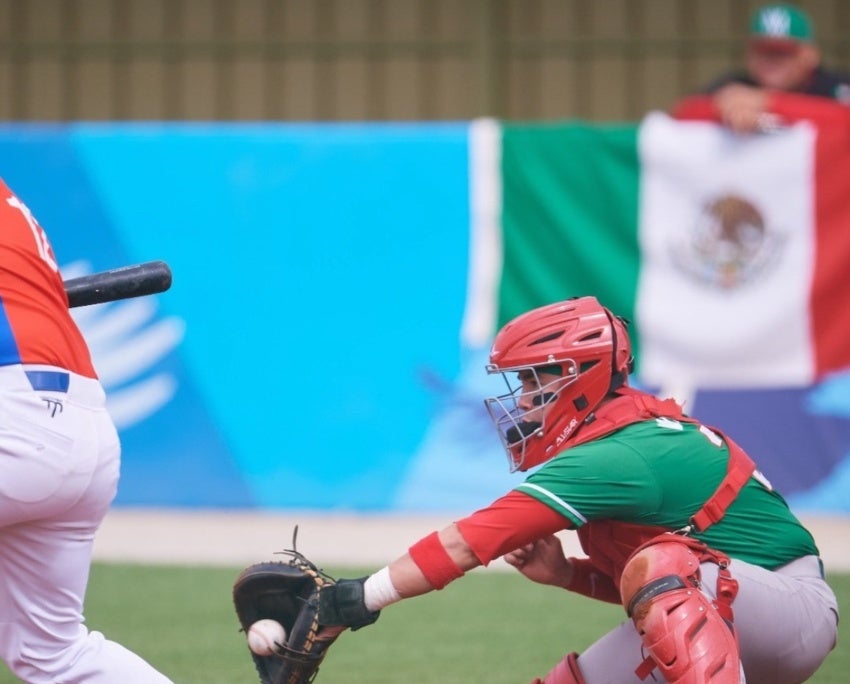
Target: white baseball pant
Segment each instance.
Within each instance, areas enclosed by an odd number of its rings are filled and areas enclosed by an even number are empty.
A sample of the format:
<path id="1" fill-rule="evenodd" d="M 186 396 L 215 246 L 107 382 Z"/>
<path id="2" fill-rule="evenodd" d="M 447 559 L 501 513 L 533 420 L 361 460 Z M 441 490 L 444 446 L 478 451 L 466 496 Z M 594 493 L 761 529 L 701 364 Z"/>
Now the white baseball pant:
<path id="1" fill-rule="evenodd" d="M 99 382 L 54 367 L 11 365 L 0 367 L 0 656 L 16 676 L 30 684 L 167 684 L 171 682 L 140 657 L 83 625 L 83 601 L 88 580 L 94 537 L 116 493 L 119 474 L 120 448 L 118 434 L 105 406 L 105 394 Z"/>

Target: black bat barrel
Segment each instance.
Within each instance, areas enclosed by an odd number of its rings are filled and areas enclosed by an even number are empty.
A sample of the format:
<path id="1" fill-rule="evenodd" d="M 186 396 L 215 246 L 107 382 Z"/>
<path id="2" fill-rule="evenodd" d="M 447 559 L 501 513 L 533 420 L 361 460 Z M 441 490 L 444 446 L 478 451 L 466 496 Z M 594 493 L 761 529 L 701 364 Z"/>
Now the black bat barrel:
<path id="1" fill-rule="evenodd" d="M 153 261 L 124 267 L 71 279 L 64 282 L 69 302 L 71 308 L 159 293 L 169 289 L 172 282 L 171 268 L 163 261 Z"/>

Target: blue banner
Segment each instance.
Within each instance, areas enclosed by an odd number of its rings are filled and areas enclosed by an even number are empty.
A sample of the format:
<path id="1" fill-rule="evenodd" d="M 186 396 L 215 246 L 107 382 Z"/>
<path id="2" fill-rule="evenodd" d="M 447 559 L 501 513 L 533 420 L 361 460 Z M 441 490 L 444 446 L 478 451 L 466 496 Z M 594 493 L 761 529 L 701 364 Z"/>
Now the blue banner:
<path id="1" fill-rule="evenodd" d="M 440 400 L 423 377 L 454 377 L 459 367 L 459 329 L 466 287 L 468 200 L 467 125 L 293 125 L 79 124 L 67 126 L 8 126 L 0 130 L 3 177 L 29 205 L 51 237 L 66 277 L 152 259 L 167 260 L 175 274 L 172 290 L 160 296 L 74 310 L 90 344 L 124 443 L 123 474 L 117 503 L 131 505 L 302 507 L 362 510 L 387 509 Z"/>
<path id="2" fill-rule="evenodd" d="M 66 278 L 154 259 L 169 262 L 175 280 L 165 294 L 73 310 L 91 349 L 124 445 L 118 506 L 296 509 L 347 511 L 467 511 L 490 502 L 523 478 L 512 474 L 481 400 L 503 389 L 484 373 L 487 346 L 464 347 L 461 340 L 470 262 L 470 123 L 434 124 L 92 124 L 0 126 L 1 175 L 30 207 L 48 232 Z M 808 510 L 848 512 L 848 464 L 809 455 L 847 453 L 847 375 L 836 378 L 802 400 L 818 421 L 798 425 L 780 401 L 772 410 L 801 457 L 760 464 L 790 486 L 791 503 Z M 701 418 L 727 430 L 756 453 L 764 426 L 748 424 L 734 407 L 774 399 L 743 392 L 700 396 Z"/>

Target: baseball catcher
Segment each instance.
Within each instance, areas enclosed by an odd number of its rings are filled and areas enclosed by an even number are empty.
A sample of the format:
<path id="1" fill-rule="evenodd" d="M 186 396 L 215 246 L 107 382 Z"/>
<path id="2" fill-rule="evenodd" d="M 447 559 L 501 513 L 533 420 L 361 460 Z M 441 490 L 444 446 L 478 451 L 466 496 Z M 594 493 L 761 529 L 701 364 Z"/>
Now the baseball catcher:
<path id="1" fill-rule="evenodd" d="M 581 653 L 570 652 L 533 684 L 591 684 L 660 681 L 699 684 L 797 684 L 810 678 L 837 642 L 837 599 L 825 580 L 815 541 L 745 451 L 727 435 L 685 414 L 679 403 L 628 386 L 633 358 L 626 322 L 589 295 L 542 306 L 510 320 L 495 336 L 486 370 L 505 379 L 507 392 L 485 400 L 513 471 L 530 471 L 525 480 L 492 503 L 413 543 L 402 555 L 366 578 L 328 582 L 311 566 L 299 589 L 292 590 L 262 567 L 253 597 L 240 609 L 243 626 L 267 614 L 293 625 L 289 639 L 275 647 L 275 656 L 257 663 L 265 682 L 299 682 L 313 673 L 328 644 L 341 628 L 365 626 L 389 605 L 437 590 L 501 556 L 530 580 L 622 606 L 624 619 Z M 556 532 L 575 529 L 586 557 L 566 557 Z M 315 625 L 298 638 L 295 623 Z M 517 629 L 534 628 L 534 617 Z M 248 587 L 237 587 L 237 596 L 244 596 Z"/>
<path id="2" fill-rule="evenodd" d="M 343 628 L 324 626 L 328 624 L 349 626 L 354 630 L 374 622 L 379 617 L 379 610 L 353 619 L 347 613 L 347 606 L 358 606 L 362 604 L 363 580 L 341 580 L 337 582 L 296 550 L 297 525 L 293 537 L 292 549 L 281 551 L 290 560 L 260 562 L 245 568 L 236 578 L 233 588 L 233 602 L 241 628 L 247 635 L 252 635 L 251 628 L 262 621 L 273 621 L 283 628 L 268 646 L 262 643 L 256 644 L 249 638 L 249 650 L 262 684 L 306 684 L 313 681 L 330 645 L 335 641 Z M 326 614 L 331 618 L 322 622 Z"/>

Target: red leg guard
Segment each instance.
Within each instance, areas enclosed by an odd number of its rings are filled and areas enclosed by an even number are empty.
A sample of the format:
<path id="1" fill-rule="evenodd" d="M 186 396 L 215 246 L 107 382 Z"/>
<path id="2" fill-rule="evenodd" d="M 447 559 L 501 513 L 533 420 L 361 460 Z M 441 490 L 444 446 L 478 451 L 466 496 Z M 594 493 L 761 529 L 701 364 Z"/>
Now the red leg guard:
<path id="1" fill-rule="evenodd" d="M 662 673 L 669 684 L 740 684 L 740 663 L 737 641 L 731 627 L 721 616 L 711 601 L 698 589 L 700 580 L 699 557 L 683 543 L 669 540 L 643 547 L 629 559 L 623 571 L 620 588 L 623 602 L 652 660 Z M 651 670 L 641 666 L 635 672 L 644 679 Z"/>
<path id="2" fill-rule="evenodd" d="M 578 654 L 573 652 L 569 654 L 553 668 L 553 670 L 542 680 L 538 678 L 534 680 L 531 684 L 586 684 L 586 681 L 582 675 L 577 664 Z"/>

